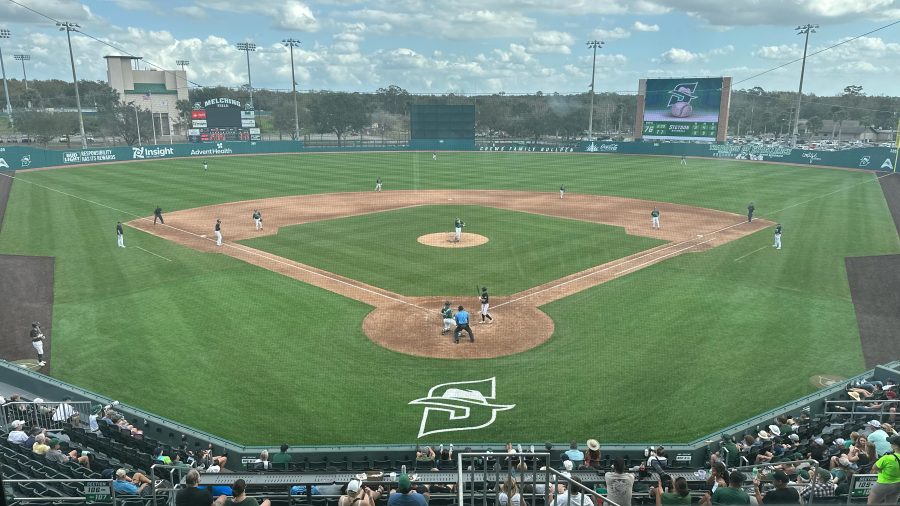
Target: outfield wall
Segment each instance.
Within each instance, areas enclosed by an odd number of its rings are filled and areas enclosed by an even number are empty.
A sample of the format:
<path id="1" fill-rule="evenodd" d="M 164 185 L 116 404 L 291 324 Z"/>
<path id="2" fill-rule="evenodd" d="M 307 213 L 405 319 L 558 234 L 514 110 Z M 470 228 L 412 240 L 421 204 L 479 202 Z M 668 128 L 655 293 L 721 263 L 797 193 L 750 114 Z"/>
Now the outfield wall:
<path id="1" fill-rule="evenodd" d="M 320 147 L 307 146 L 301 141 L 272 141 L 177 144 L 136 147 L 120 147 L 65 150 L 51 150 L 25 146 L 0 146 L 0 171 L 100 163 L 173 158 L 200 158 L 213 156 L 292 153 L 398 151 L 452 151 L 519 152 L 651 155 L 747 160 L 881 171 L 893 171 L 897 150 L 892 148 L 868 147 L 838 151 L 816 151 L 769 145 L 708 144 L 703 143 L 580 141 L 566 145 L 531 143 L 479 142 L 431 139 L 414 141 L 411 145 L 374 147 L 370 146 Z"/>

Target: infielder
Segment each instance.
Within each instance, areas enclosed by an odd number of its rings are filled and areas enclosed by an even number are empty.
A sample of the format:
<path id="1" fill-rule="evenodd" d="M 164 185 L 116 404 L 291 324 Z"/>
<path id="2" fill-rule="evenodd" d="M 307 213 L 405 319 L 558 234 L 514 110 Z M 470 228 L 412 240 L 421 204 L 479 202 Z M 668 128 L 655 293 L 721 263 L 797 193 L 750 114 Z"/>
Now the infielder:
<path id="1" fill-rule="evenodd" d="M 652 228 L 657 229 L 661 228 L 660 227 L 660 223 L 659 219 L 660 213 L 657 208 L 654 208 L 651 212 L 651 216 Z"/>
<path id="2" fill-rule="evenodd" d="M 442 330 L 441 335 L 446 335 L 450 331 L 451 327 L 454 323 L 453 313 L 450 301 L 446 301 L 441 311 L 441 313 L 443 320 L 443 326 Z"/>
<path id="3" fill-rule="evenodd" d="M 436 161 L 437 160 L 436 153 L 437 152 L 433 152 L 432 157 L 433 161 Z"/>
<path id="4" fill-rule="evenodd" d="M 753 202 L 750 202 L 747 208 L 747 210 L 748 222 L 752 222 L 752 217 L 755 210 L 755 206 L 754 206 Z"/>
<path id="5" fill-rule="evenodd" d="M 561 185 L 559 191 L 560 195 L 560 199 L 563 199 L 565 192 L 565 186 L 563 185 Z"/>
<path id="6" fill-rule="evenodd" d="M 782 225 L 780 223 L 776 225 L 774 233 L 774 242 L 773 246 L 778 250 L 782 249 L 781 248 Z"/>
<path id="7" fill-rule="evenodd" d="M 486 323 L 484 318 L 488 318 L 488 323 L 493 323 L 493 318 L 489 311 L 489 297 L 488 292 L 486 287 L 482 287 L 480 296 L 481 308 L 480 315 L 481 313 L 481 322 L 482 324 Z"/>
<path id="8" fill-rule="evenodd" d="M 162 215 L 162 209 L 158 205 L 154 211 L 154 225 L 156 224 L 157 220 L 158 219 L 161 224 L 165 224 Z"/>
<path id="9" fill-rule="evenodd" d="M 474 342 L 474 335 L 469 325 L 469 313 L 465 311 L 462 305 L 460 305 L 455 316 L 456 326 L 454 333 L 454 342 L 458 344 L 461 332 L 466 331 L 470 338 L 470 342 Z"/>
<path id="10" fill-rule="evenodd" d="M 124 241 L 124 232 L 123 227 L 121 221 L 119 221 L 116 226 L 117 246 L 121 248 L 125 248 Z"/>
<path id="11" fill-rule="evenodd" d="M 460 242 L 461 236 L 461 231 L 462 229 L 465 225 L 465 223 L 457 217 L 455 221 L 455 237 L 454 242 Z"/>
<path id="12" fill-rule="evenodd" d="M 382 191 L 382 183 L 380 178 L 379 176 L 376 180 L 375 190 L 374 191 L 378 192 Z"/>
<path id="13" fill-rule="evenodd" d="M 45 337 L 40 327 L 39 322 L 33 322 L 30 334 L 32 344 L 38 355 L 38 364 L 43 367 L 47 364 L 43 359 L 43 342 Z"/>
<path id="14" fill-rule="evenodd" d="M 263 226 L 262 225 L 262 219 L 261 214 L 258 210 L 254 210 L 253 214 L 252 216 L 255 222 L 255 229 L 258 230 L 262 230 Z"/>
<path id="15" fill-rule="evenodd" d="M 207 160 L 204 160 L 203 163 L 203 169 L 204 171 L 208 171 L 208 164 Z"/>
<path id="16" fill-rule="evenodd" d="M 222 244 L 221 225 L 221 220 L 217 219 L 214 230 L 214 232 L 216 239 L 216 246 L 221 246 Z"/>

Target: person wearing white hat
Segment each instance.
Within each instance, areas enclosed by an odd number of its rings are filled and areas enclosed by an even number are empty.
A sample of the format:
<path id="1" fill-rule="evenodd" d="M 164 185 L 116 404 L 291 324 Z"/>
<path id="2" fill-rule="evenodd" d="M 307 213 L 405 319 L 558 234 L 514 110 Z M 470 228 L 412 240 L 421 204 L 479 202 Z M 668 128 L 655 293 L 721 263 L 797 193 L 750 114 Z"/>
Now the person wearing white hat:
<path id="1" fill-rule="evenodd" d="M 882 428 L 882 424 L 877 420 L 873 419 L 867 424 L 875 429 L 868 436 L 868 440 L 870 444 L 874 444 L 875 448 L 876 458 L 881 456 L 891 451 L 891 446 L 888 440 L 889 436 L 886 431 Z"/>
<path id="2" fill-rule="evenodd" d="M 372 491 L 369 487 L 365 487 L 359 479 L 353 479 L 347 485 L 345 495 L 341 496 L 338 502 L 338 506 L 374 506 L 376 502 L 380 497 L 384 488 L 380 487 L 376 491 Z"/>
<path id="3" fill-rule="evenodd" d="M 600 443 L 595 439 L 591 438 L 586 441 L 588 449 L 584 451 L 584 460 L 580 467 L 583 468 L 599 468 L 601 464 L 600 462 L 601 458 Z"/>
<path id="4" fill-rule="evenodd" d="M 10 425 L 11 430 L 8 435 L 7 440 L 8 442 L 21 445 L 24 444 L 29 437 L 23 430 L 25 422 L 22 420 L 14 420 Z"/>

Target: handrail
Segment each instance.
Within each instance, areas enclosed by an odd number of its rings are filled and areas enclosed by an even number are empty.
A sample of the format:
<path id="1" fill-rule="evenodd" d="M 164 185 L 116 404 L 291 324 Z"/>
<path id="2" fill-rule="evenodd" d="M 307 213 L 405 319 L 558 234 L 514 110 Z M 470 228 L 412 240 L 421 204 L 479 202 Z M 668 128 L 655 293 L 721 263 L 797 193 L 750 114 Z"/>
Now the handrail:
<path id="1" fill-rule="evenodd" d="M 113 506 L 116 504 L 116 491 L 113 485 L 114 479 L 96 478 L 66 478 L 64 479 L 3 479 L 4 484 L 27 483 L 61 483 L 74 482 L 78 483 L 95 482 L 105 482 L 109 487 Z M 73 501 L 86 502 L 86 497 L 54 497 L 52 501 Z M 26 497 L 20 498 L 13 496 L 13 500 L 18 501 L 32 501 L 36 500 L 47 501 L 47 497 L 30 498 Z"/>

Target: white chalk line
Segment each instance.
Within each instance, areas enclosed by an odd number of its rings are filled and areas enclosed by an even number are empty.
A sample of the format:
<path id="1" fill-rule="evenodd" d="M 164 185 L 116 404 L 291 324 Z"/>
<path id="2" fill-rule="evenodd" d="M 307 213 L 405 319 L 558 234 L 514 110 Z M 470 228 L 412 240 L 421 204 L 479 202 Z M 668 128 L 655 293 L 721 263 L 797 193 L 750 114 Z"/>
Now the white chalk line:
<path id="1" fill-rule="evenodd" d="M 134 247 L 150 254 L 158 257 L 169 262 L 173 261 L 170 259 L 153 252 L 145 249 L 139 246 Z"/>
<path id="2" fill-rule="evenodd" d="M 896 173 L 891 172 L 872 179 L 865 180 L 857 183 L 840 188 L 831 192 L 796 203 L 778 210 L 767 213 L 766 216 L 784 211 L 785 210 L 826 197 L 854 187 L 869 183 L 876 182 L 883 178 Z"/>
<path id="3" fill-rule="evenodd" d="M 733 261 L 737 262 L 744 258 L 753 254 L 766 248 L 768 246 L 763 246 L 740 257 L 739 257 Z"/>
<path id="4" fill-rule="evenodd" d="M 223 245 L 256 255 L 267 260 L 309 273 L 356 289 L 361 291 L 382 297 L 389 300 L 403 304 L 425 311 L 433 311 L 396 297 L 373 290 L 309 269 L 304 268 L 299 265 L 283 261 L 276 257 L 268 257 L 259 251 L 252 248 L 243 249 L 242 245 L 238 246 L 231 243 L 223 242 Z M 149 222 L 150 218 L 141 216 L 98 202 L 57 189 L 26 180 L 0 172 L 0 175 L 21 181 L 46 190 L 54 192 L 133 217 L 141 221 Z M 193 232 L 170 225 L 163 224 L 164 227 L 210 242 L 215 242 L 214 238 L 207 238 Z"/>

